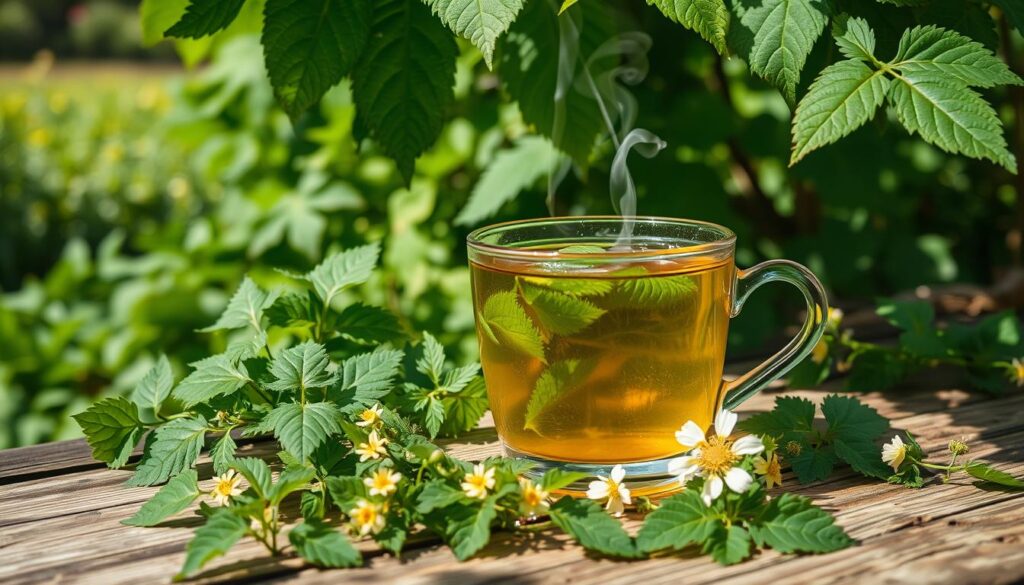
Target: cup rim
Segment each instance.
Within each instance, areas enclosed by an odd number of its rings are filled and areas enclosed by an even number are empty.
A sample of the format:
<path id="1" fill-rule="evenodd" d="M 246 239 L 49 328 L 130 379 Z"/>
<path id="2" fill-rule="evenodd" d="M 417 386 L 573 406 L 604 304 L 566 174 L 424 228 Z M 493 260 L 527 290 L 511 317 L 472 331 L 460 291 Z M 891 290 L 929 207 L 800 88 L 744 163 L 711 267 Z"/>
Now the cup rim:
<path id="1" fill-rule="evenodd" d="M 495 232 L 530 225 L 581 222 L 625 222 L 627 218 L 615 215 L 583 215 L 579 216 L 556 216 L 506 221 L 477 228 L 468 234 L 466 238 L 468 249 L 491 256 L 510 258 L 539 260 L 562 259 L 589 259 L 593 260 L 616 259 L 635 259 L 709 255 L 732 250 L 736 241 L 736 235 L 732 230 L 724 226 L 707 221 L 659 216 L 635 216 L 632 221 L 639 223 L 694 226 L 718 232 L 721 236 L 711 241 L 666 248 L 639 251 L 631 250 L 607 250 L 600 252 L 564 252 L 557 250 L 524 248 L 513 245 L 503 245 L 484 242 L 483 238 Z"/>

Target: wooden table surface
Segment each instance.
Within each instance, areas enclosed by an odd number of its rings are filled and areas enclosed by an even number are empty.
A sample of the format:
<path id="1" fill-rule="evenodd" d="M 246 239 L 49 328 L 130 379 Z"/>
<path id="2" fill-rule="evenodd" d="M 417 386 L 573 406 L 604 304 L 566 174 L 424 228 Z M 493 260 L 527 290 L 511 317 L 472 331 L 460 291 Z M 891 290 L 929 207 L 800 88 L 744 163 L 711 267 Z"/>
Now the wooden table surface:
<path id="1" fill-rule="evenodd" d="M 563 535 L 547 533 L 524 535 L 498 534 L 477 558 L 459 564 L 449 550 L 432 540 L 417 540 L 398 558 L 381 552 L 371 543 L 359 543 L 366 560 L 364 568 L 323 571 L 304 566 L 297 558 L 272 559 L 252 540 L 241 542 L 227 556 L 210 563 L 199 581 L 224 582 L 271 581 L 437 583 L 716 583 L 731 582 L 790 583 L 803 582 L 1008 583 L 1024 581 L 1024 493 L 979 489 L 969 478 L 916 490 L 869 480 L 843 469 L 827 481 L 800 487 L 791 474 L 785 474 L 785 488 L 812 497 L 817 504 L 833 512 L 858 545 L 826 556 L 786 556 L 767 551 L 742 564 L 722 568 L 706 558 L 685 553 L 638 561 L 616 561 L 590 556 Z M 184 561 L 184 547 L 197 523 L 190 511 L 155 529 L 120 525 L 158 488 L 130 488 L 123 485 L 132 472 L 110 470 L 92 460 L 84 441 L 67 441 L 0 452 L 0 583 L 74 582 L 103 584 L 168 582 Z M 955 389 L 858 394 L 892 421 L 894 428 L 913 432 L 928 453 L 944 458 L 948 438 L 967 437 L 974 456 L 989 459 L 1008 472 L 1024 476 L 1024 391 L 996 399 Z M 494 433 L 485 420 L 481 429 L 447 446 L 457 456 L 476 459 L 499 453 Z M 778 390 L 751 399 L 739 411 L 747 414 L 768 409 Z M 271 456 L 274 447 L 269 441 L 246 444 L 239 453 Z M 784 391 L 821 402 L 828 390 Z M 203 458 L 199 477 L 211 477 L 211 465 Z M 640 522 L 633 516 L 626 523 L 633 530 Z"/>

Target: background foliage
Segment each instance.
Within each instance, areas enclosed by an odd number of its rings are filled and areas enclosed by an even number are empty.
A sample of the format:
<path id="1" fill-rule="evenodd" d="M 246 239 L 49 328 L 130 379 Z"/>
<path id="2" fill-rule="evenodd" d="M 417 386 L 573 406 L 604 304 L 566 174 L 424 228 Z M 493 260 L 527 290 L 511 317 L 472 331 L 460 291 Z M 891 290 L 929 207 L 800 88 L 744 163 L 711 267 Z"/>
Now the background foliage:
<path id="1" fill-rule="evenodd" d="M 408 11 L 453 64 L 451 96 L 444 84 L 417 86 L 416 96 L 439 95 L 444 103 L 424 116 L 390 119 L 388 112 L 357 113 L 353 103 L 382 91 L 370 71 L 355 71 L 316 103 L 302 76 L 283 66 L 271 87 L 259 35 L 261 7 L 249 1 L 233 24 L 213 37 L 182 40 L 175 47 L 185 63 L 209 63 L 188 73 L 132 66 L 97 81 L 96 65 L 49 71 L 45 57 L 5 73 L 0 90 L 0 394 L 0 448 L 77 435 L 69 416 L 100 396 L 127 393 L 164 351 L 180 379 L 188 362 L 226 347 L 225 335 L 195 332 L 215 319 L 247 270 L 265 288 L 287 283 L 277 269 L 305 273 L 330 252 L 373 241 L 383 242 L 382 270 L 353 296 L 401 315 L 406 332 L 431 331 L 464 363 L 476 355 L 463 240 L 469 229 L 485 222 L 545 215 L 544 184 L 551 164 L 552 145 L 536 135 L 550 125 L 521 91 L 536 79 L 538 104 L 553 95 L 554 39 L 559 30 L 553 4 L 530 0 L 506 35 L 461 31 L 475 42 L 455 38 L 430 11 L 445 3 L 383 2 L 384 6 Z M 1012 24 L 1016 2 L 839 2 L 799 52 L 807 52 L 801 72 L 768 81 L 756 58 L 722 57 L 701 35 L 721 44 L 712 29 L 694 35 L 643 2 L 614 3 L 616 18 L 586 25 L 597 16 L 596 1 L 579 2 L 582 50 L 592 50 L 614 30 L 642 30 L 653 39 L 646 81 L 630 88 L 638 104 L 636 124 L 659 135 L 670 147 L 654 159 L 630 159 L 642 214 L 692 217 L 723 223 L 738 231 L 740 265 L 780 256 L 806 263 L 824 279 L 834 297 L 853 303 L 925 285 L 956 281 L 990 284 L 1017 270 L 1024 217 L 1021 178 L 989 162 L 954 156 L 907 133 L 886 108 L 850 135 L 788 168 L 793 104 L 806 94 L 818 71 L 844 58 L 825 23 L 841 12 L 866 18 L 877 37 L 876 55 L 890 60 L 904 31 L 923 22 L 953 28 L 995 51 L 1019 74 L 1024 43 Z M 590 148 L 561 145 L 577 163 L 557 192 L 560 213 L 609 213 L 610 144 L 602 141 Z M 759 294 L 732 327 L 733 350 L 764 347 L 789 321 L 786 289 Z M 1024 103 L 1019 86 L 979 89 L 1004 124 L 1010 149 L 1019 155 L 1024 139 Z M 422 137 L 401 147 L 426 149 L 414 166 L 385 133 L 423 119 Z M 144 19 L 141 31 L 130 9 L 119 22 L 152 43 L 181 15 Z M 569 133 L 592 123 L 594 101 L 573 93 Z M 26 52 L 48 44 L 60 54 L 111 54 L 79 49 L 49 32 Z M 40 20 L 47 6 L 6 1 L 0 11 L 0 24 L 17 10 Z M 144 51 L 135 43 L 124 55 L 166 56 L 168 45 Z M 545 66 L 546 76 L 515 77 L 531 66 Z M 13 37 L 0 35 L 4 55 L 14 56 Z M 742 1 L 732 8 L 782 3 Z M 494 70 L 484 61 L 492 43 Z"/>

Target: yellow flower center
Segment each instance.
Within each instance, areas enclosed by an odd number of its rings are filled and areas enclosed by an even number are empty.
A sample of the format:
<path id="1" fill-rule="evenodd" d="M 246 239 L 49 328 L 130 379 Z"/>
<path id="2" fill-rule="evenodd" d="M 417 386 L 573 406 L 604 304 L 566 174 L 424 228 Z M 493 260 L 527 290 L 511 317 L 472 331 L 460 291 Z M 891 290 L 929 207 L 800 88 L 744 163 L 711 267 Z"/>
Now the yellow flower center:
<path id="1" fill-rule="evenodd" d="M 391 488 L 393 484 L 390 477 L 385 473 L 377 473 L 374 478 L 374 487 L 379 490 L 387 490 Z"/>
<path id="2" fill-rule="evenodd" d="M 470 484 L 479 490 L 486 489 L 487 478 L 483 475 L 470 475 L 466 477 L 466 482 Z"/>
<path id="3" fill-rule="evenodd" d="M 768 463 L 767 470 L 767 475 L 774 477 L 779 477 L 781 474 L 781 470 L 779 461 L 776 456 L 772 456 Z"/>
<path id="4" fill-rule="evenodd" d="M 373 422 L 376 420 L 377 416 L 376 412 L 368 409 L 363 411 L 361 415 L 361 419 L 366 422 Z"/>
<path id="5" fill-rule="evenodd" d="M 355 523 L 361 526 L 371 524 L 375 521 L 377 514 L 376 510 L 373 507 L 365 506 L 358 509 L 354 518 Z"/>
<path id="6" fill-rule="evenodd" d="M 523 499 L 525 503 L 529 506 L 534 507 L 538 506 L 542 502 L 542 498 L 537 490 L 531 488 L 524 491 L 523 495 Z"/>
<path id="7" fill-rule="evenodd" d="M 1014 362 L 1014 371 L 1015 381 L 1019 382 L 1024 380 L 1024 362 Z"/>
<path id="8" fill-rule="evenodd" d="M 235 486 L 235 482 L 232 480 L 220 480 L 215 487 L 214 490 L 218 495 L 225 496 L 230 496 L 232 491 Z"/>
<path id="9" fill-rule="evenodd" d="M 724 475 L 727 471 L 733 467 L 738 458 L 731 450 L 731 442 L 716 436 L 712 436 L 701 448 L 701 451 L 697 461 L 698 466 L 710 475 Z"/>

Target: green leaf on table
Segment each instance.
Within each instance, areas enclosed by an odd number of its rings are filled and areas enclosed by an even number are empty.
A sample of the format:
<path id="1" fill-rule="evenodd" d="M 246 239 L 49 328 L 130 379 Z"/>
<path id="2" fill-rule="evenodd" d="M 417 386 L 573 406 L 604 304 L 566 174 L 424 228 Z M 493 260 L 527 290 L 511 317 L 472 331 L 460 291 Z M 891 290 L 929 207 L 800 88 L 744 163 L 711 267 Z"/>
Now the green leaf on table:
<path id="1" fill-rule="evenodd" d="M 469 558 L 485 546 L 489 541 L 491 533 L 491 524 L 497 515 L 494 498 L 491 497 L 479 503 L 450 505 L 444 509 L 446 526 L 445 531 L 446 540 L 456 557 L 461 561 Z"/>
<path id="2" fill-rule="evenodd" d="M 979 94 L 967 87 L 959 79 L 937 71 L 911 69 L 903 71 L 893 82 L 887 98 L 901 124 L 912 134 L 920 134 L 921 138 L 945 151 L 979 159 L 989 159 L 1003 166 L 1012 173 L 1016 174 L 1016 159 L 1008 150 L 996 112 Z"/>
<path id="3" fill-rule="evenodd" d="M 700 36 L 713 45 L 720 54 L 727 54 L 726 35 L 729 28 L 730 13 L 723 0 L 647 0 L 648 4 L 656 6 L 663 14 L 671 20 L 697 32 Z"/>
<path id="4" fill-rule="evenodd" d="M 635 558 L 639 556 L 636 543 L 625 530 L 620 521 L 612 517 L 598 504 L 592 500 L 575 499 L 570 496 L 564 496 L 550 507 L 550 515 L 553 523 L 571 536 L 584 548 L 614 557 Z"/>
<path id="5" fill-rule="evenodd" d="M 124 466 L 138 442 L 143 430 L 137 405 L 122 397 L 116 396 L 104 399 L 94 404 L 83 412 L 72 416 L 81 428 L 90 447 L 94 458 L 105 463 L 111 468 L 115 469 Z"/>
<path id="6" fill-rule="evenodd" d="M 815 404 L 808 399 L 789 396 L 780 396 L 775 398 L 775 405 L 771 411 L 757 414 L 739 422 L 739 428 L 744 431 L 759 435 L 768 435 L 777 439 L 780 445 L 792 440 L 801 440 L 812 430 L 816 409 Z"/>
<path id="7" fill-rule="evenodd" d="M 845 60 L 826 67 L 817 77 L 799 103 L 794 116 L 792 132 L 793 146 L 789 165 L 795 164 L 811 152 L 832 143 L 849 134 L 872 118 L 883 101 L 891 82 L 882 71 L 873 69 L 861 61 Z"/>
<path id="8" fill-rule="evenodd" d="M 441 426 L 440 435 L 452 437 L 471 430 L 475 428 L 489 407 L 487 392 L 483 377 L 476 376 L 462 390 L 446 395 L 442 400 L 446 409 L 444 421 Z"/>
<path id="9" fill-rule="evenodd" d="M 380 254 L 380 247 L 378 243 L 374 243 L 353 248 L 331 255 L 304 277 L 311 282 L 324 305 L 330 307 L 332 302 L 341 292 L 350 287 L 364 283 L 369 279 L 378 261 Z"/>
<path id="10" fill-rule="evenodd" d="M 434 14 L 438 16 L 452 32 L 468 40 L 481 51 L 489 69 L 492 65 L 492 59 L 497 39 L 506 32 L 523 6 L 525 0 L 423 0 L 431 8 Z"/>
<path id="11" fill-rule="evenodd" d="M 362 477 L 350 476 L 333 476 L 326 479 L 326 485 L 332 500 L 343 512 L 347 512 L 356 506 L 357 500 L 367 498 L 366 490 Z"/>
<path id="12" fill-rule="evenodd" d="M 906 301 L 887 300 L 878 302 L 876 313 L 887 320 L 893 325 L 905 331 L 922 332 L 933 329 L 934 319 L 934 308 L 930 302 L 921 300 Z"/>
<path id="13" fill-rule="evenodd" d="M 302 403 L 290 403 L 279 405 L 268 416 L 268 424 L 273 427 L 275 436 L 280 442 L 282 447 L 301 461 L 306 461 L 316 448 L 332 435 L 341 432 L 339 420 L 342 416 L 337 406 L 330 402 Z"/>
<path id="14" fill-rule="evenodd" d="M 1005 472 L 996 469 L 986 462 L 978 460 L 974 460 L 967 464 L 965 471 L 973 477 L 1003 486 L 1018 489 L 1024 489 L 1024 480 L 1019 479 Z"/>
<path id="15" fill-rule="evenodd" d="M 523 298 L 533 311 L 542 326 L 548 331 L 557 335 L 575 335 L 603 316 L 607 311 L 582 298 L 548 290 L 522 283 Z"/>
<path id="16" fill-rule="evenodd" d="M 693 489 L 687 489 L 662 501 L 659 507 L 647 516 L 637 536 L 636 545 L 641 552 L 648 553 L 666 549 L 680 550 L 690 545 L 703 543 L 709 539 L 717 526 L 716 522 L 719 512 L 705 505 L 698 491 Z"/>
<path id="17" fill-rule="evenodd" d="M 179 384 L 173 391 L 173 396 L 179 400 L 186 406 L 190 406 L 207 401 L 217 396 L 233 394 L 251 381 L 244 364 L 236 363 L 229 357 L 225 355 L 218 355 L 203 360 L 194 364 L 197 368 Z"/>
<path id="18" fill-rule="evenodd" d="M 280 352 L 271 364 L 270 373 L 275 380 L 266 386 L 270 389 L 278 392 L 297 391 L 304 391 L 311 388 L 324 388 L 332 384 L 334 380 L 334 375 L 326 370 L 331 363 L 323 345 L 308 341 Z"/>
<path id="19" fill-rule="evenodd" d="M 451 486 L 443 480 L 435 479 L 425 483 L 417 498 L 416 511 L 421 514 L 427 514 L 437 509 L 442 509 L 464 500 L 466 497 L 462 491 Z"/>
<path id="20" fill-rule="evenodd" d="M 488 337 L 497 344 L 509 347 L 529 356 L 545 361 L 543 341 L 539 332 L 519 303 L 517 294 L 513 291 L 503 291 L 492 294 L 486 301 L 478 320 Z"/>
<path id="21" fill-rule="evenodd" d="M 898 52 L 891 65 L 902 72 L 917 71 L 929 71 L 939 73 L 958 79 L 968 86 L 989 87 L 1000 85 L 1020 85 L 1024 82 L 1000 59 L 995 56 L 981 44 L 953 31 L 933 26 L 918 26 L 905 32 L 900 40 Z"/>
<path id="22" fill-rule="evenodd" d="M 852 545 L 853 541 L 836 522 L 831 514 L 813 505 L 810 499 L 789 493 L 785 493 L 769 501 L 767 506 L 749 527 L 753 540 L 761 547 L 766 545 L 781 553 L 823 553 L 838 550 Z"/>
<path id="23" fill-rule="evenodd" d="M 555 171 L 561 162 L 561 157 L 549 140 L 541 136 L 527 135 L 518 139 L 511 147 L 499 150 L 491 161 L 484 169 L 479 179 L 474 186 L 469 199 L 455 219 L 455 225 L 473 225 L 496 214 L 503 205 L 542 179 Z"/>
<path id="24" fill-rule="evenodd" d="M 524 428 L 540 433 L 543 425 L 539 425 L 539 420 L 549 408 L 567 394 L 578 388 L 592 370 L 595 364 L 594 360 L 585 360 L 569 359 L 553 363 L 544 370 L 537 380 L 528 402 L 525 415 Z"/>
<path id="25" fill-rule="evenodd" d="M 205 524 L 197 529 L 186 547 L 186 559 L 177 579 L 190 576 L 201 569 L 204 565 L 215 558 L 223 555 L 244 536 L 248 528 L 248 522 L 225 508 L 221 508 L 214 511 Z"/>
<path id="26" fill-rule="evenodd" d="M 201 493 L 198 486 L 198 475 L 194 469 L 189 469 L 177 475 L 166 484 L 131 517 L 121 522 L 126 525 L 145 527 L 154 526 L 168 518 L 188 508 Z"/>
<path id="27" fill-rule="evenodd" d="M 311 564 L 322 567 L 341 568 L 358 566 L 362 564 L 361 553 L 354 548 L 348 537 L 335 528 L 320 521 L 307 518 L 305 521 L 292 528 L 288 535 L 289 541 L 300 556 Z"/>
<path id="28" fill-rule="evenodd" d="M 564 100 L 553 99 L 559 87 L 559 50 L 562 34 L 568 27 L 560 26 L 554 7 L 548 2 L 527 2 L 517 19 L 502 38 L 497 70 L 505 91 L 518 105 L 524 121 L 550 140 L 553 146 L 570 156 L 577 165 L 586 168 L 599 135 L 606 130 L 600 109 L 592 93 L 583 93 L 573 88 L 571 83 L 559 94 L 564 94 Z M 593 3 L 586 10 L 581 11 L 581 26 L 579 30 L 579 62 L 585 63 L 591 54 L 611 36 L 610 19 L 599 3 Z"/>
<path id="29" fill-rule="evenodd" d="M 876 46 L 876 40 L 874 32 L 865 19 L 859 18 L 839 18 L 834 22 L 833 31 L 833 37 L 841 52 L 849 59 L 872 62 Z"/>
<path id="30" fill-rule="evenodd" d="M 377 533 L 373 535 L 374 541 L 382 548 L 397 555 L 399 555 L 406 541 L 410 527 L 410 521 L 408 513 L 402 513 L 392 510 L 387 514 L 384 527 Z"/>
<path id="31" fill-rule="evenodd" d="M 166 355 L 161 354 L 153 368 L 149 370 L 132 392 L 131 399 L 139 408 L 140 416 L 148 422 L 156 422 L 160 407 L 170 394 L 174 384 L 172 369 Z"/>
<path id="32" fill-rule="evenodd" d="M 240 473 L 248 481 L 250 486 L 260 498 L 268 498 L 272 487 L 272 474 L 269 465 L 261 459 L 253 457 L 248 457 L 233 460 L 231 467 Z"/>
<path id="33" fill-rule="evenodd" d="M 274 482 L 267 497 L 272 506 L 277 506 L 289 495 L 305 488 L 316 478 L 316 472 L 313 468 L 302 465 L 290 465 L 280 474 L 276 482 Z"/>
<path id="34" fill-rule="evenodd" d="M 277 100 L 293 119 L 319 101 L 322 96 L 352 70 L 368 39 L 370 26 L 371 8 L 370 0 L 267 0 L 264 11 L 265 17 L 262 38 L 267 72 Z"/>
<path id="35" fill-rule="evenodd" d="M 198 38 L 212 34 L 227 27 L 238 15 L 246 0 L 191 0 L 184 14 L 178 22 L 165 31 L 165 37 Z"/>
<path id="36" fill-rule="evenodd" d="M 357 109 L 357 121 L 396 164 L 407 184 L 412 180 L 415 159 L 435 142 L 443 127 L 445 111 L 454 98 L 453 88 L 458 50 L 455 40 L 421 0 L 375 0 L 370 39 L 352 75 L 352 93 Z"/>
<path id="37" fill-rule="evenodd" d="M 825 397 L 822 406 L 822 411 L 829 426 L 829 434 L 832 438 L 836 455 L 851 466 L 855 470 L 866 475 L 886 479 L 890 473 L 886 465 L 882 462 L 879 449 L 876 445 L 877 439 L 890 428 L 889 421 L 874 409 L 849 396 L 830 395 Z"/>
<path id="38" fill-rule="evenodd" d="M 850 366 L 850 373 L 846 381 L 847 390 L 866 391 L 881 391 L 892 387 L 901 382 L 907 373 L 907 365 L 891 351 L 884 348 L 869 348 L 852 354 L 848 359 Z"/>
<path id="39" fill-rule="evenodd" d="M 372 306 L 361 303 L 355 303 L 348 306 L 334 319 L 333 326 L 344 338 L 361 345 L 375 345 L 395 341 L 405 336 L 397 318 L 392 312 L 380 307 Z"/>
<path id="40" fill-rule="evenodd" d="M 728 525 L 716 520 L 714 524 L 714 529 L 702 548 L 703 552 L 710 554 L 715 561 L 722 565 L 730 565 L 738 563 L 748 558 L 753 552 L 752 547 L 753 543 L 749 531 L 737 524 Z"/>
<path id="41" fill-rule="evenodd" d="M 733 38 L 742 38 L 737 43 L 742 54 L 749 64 L 751 71 L 779 89 L 788 103 L 794 104 L 796 100 L 796 89 L 808 55 L 824 29 L 828 18 L 828 6 L 819 0 L 764 0 L 758 3 L 733 2 L 733 8 L 739 19 L 730 32 Z"/>
<path id="42" fill-rule="evenodd" d="M 237 448 L 237 446 L 230 432 L 225 432 L 210 450 L 210 454 L 215 471 L 218 475 L 224 473 L 233 466 L 235 460 L 234 456 Z"/>
<path id="43" fill-rule="evenodd" d="M 227 306 L 215 324 L 199 331 L 208 332 L 235 329 L 251 326 L 257 331 L 262 330 L 262 318 L 264 310 L 275 300 L 272 296 L 258 287 L 247 275 L 230 300 Z"/>
<path id="44" fill-rule="evenodd" d="M 591 476 L 587 472 L 581 472 L 565 471 L 557 467 L 553 467 L 546 471 L 537 483 L 544 490 L 549 492 L 562 489 L 574 483 Z"/>
<path id="45" fill-rule="evenodd" d="M 338 401 L 342 406 L 348 403 L 360 406 L 370 406 L 391 391 L 395 378 L 398 374 L 404 354 L 401 350 L 379 348 L 372 352 L 356 355 L 345 360 L 339 367 L 338 389 L 343 392 L 343 398 Z"/>
<path id="46" fill-rule="evenodd" d="M 790 464 L 800 483 L 804 484 L 827 479 L 831 474 L 835 466 L 840 461 L 831 445 L 825 445 L 813 446 L 806 442 L 797 442 L 800 447 L 798 454 L 785 454 L 785 459 Z"/>
<path id="47" fill-rule="evenodd" d="M 154 439 L 147 447 L 142 460 L 128 484 L 132 486 L 147 486 L 161 483 L 178 474 L 194 466 L 202 450 L 208 425 L 206 419 L 201 416 L 194 418 L 186 418 L 174 419 L 154 431 Z"/>
<path id="48" fill-rule="evenodd" d="M 647 310 L 654 307 L 664 308 L 677 305 L 693 297 L 697 287 L 692 278 L 684 275 L 666 276 L 649 276 L 643 268 L 619 270 L 615 275 L 623 278 L 617 280 L 612 290 L 603 297 L 602 305 L 608 309 L 621 308 L 640 310 Z"/>

